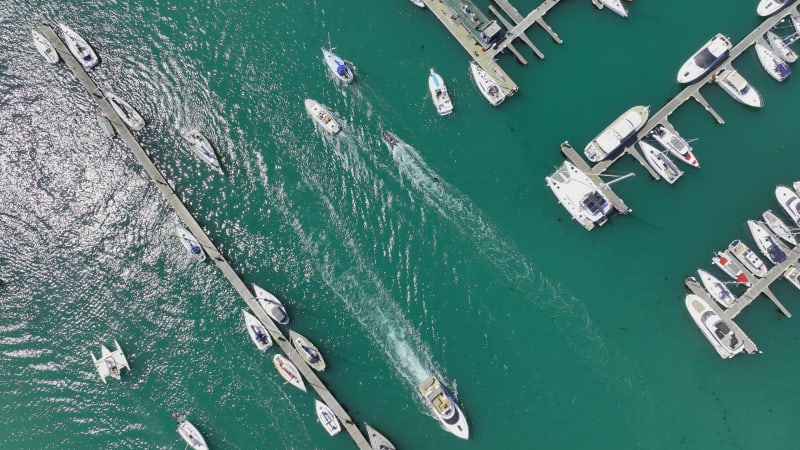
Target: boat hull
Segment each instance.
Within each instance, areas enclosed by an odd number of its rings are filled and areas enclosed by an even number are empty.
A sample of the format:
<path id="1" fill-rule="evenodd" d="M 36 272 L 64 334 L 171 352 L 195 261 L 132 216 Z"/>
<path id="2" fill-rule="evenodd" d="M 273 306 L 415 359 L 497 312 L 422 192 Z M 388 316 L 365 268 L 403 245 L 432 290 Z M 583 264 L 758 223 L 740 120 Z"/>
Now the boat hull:
<path id="1" fill-rule="evenodd" d="M 199 242 L 189 231 L 182 227 L 176 225 L 176 231 L 181 243 L 184 247 L 189 255 L 195 257 L 200 262 L 205 261 L 206 257 L 205 252 Z"/>
<path id="2" fill-rule="evenodd" d="M 91 69 L 99 63 L 99 59 L 93 49 L 86 40 L 82 38 L 79 34 L 69 27 L 63 24 L 58 24 L 64 36 L 66 45 L 75 58 L 76 58 L 85 69 Z"/>
<path id="3" fill-rule="evenodd" d="M 428 81 L 429 86 L 429 90 L 431 94 L 433 103 L 437 110 L 437 113 L 441 116 L 445 116 L 451 114 L 454 108 L 446 86 L 442 77 L 431 69 Z"/>
<path id="4" fill-rule="evenodd" d="M 120 118 L 129 128 L 135 131 L 138 131 L 144 128 L 145 122 L 141 115 L 127 102 L 116 95 L 112 93 L 106 93 L 105 96 L 109 103 Z"/>
<path id="5" fill-rule="evenodd" d="M 191 448 L 197 450 L 208 449 L 205 439 L 196 427 L 187 420 L 183 419 L 178 426 L 178 433 Z"/>
<path id="6" fill-rule="evenodd" d="M 611 203 L 599 190 L 593 181 L 570 162 L 565 161 L 559 169 L 552 175 L 545 178 L 548 186 L 561 204 L 579 224 L 589 231 L 596 226 L 600 226 L 606 223 L 612 211 Z"/>
<path id="7" fill-rule="evenodd" d="M 259 319 L 247 311 L 242 309 L 246 329 L 252 341 L 259 351 L 264 351 L 272 346 L 273 342 L 266 328 Z"/>
<path id="8" fill-rule="evenodd" d="M 763 106 L 763 99 L 759 92 L 748 83 L 736 70 L 730 69 L 722 69 L 713 77 L 716 84 L 722 88 L 726 93 L 738 102 L 754 108 L 759 108 Z"/>
<path id="9" fill-rule="evenodd" d="M 773 51 L 767 42 L 763 40 L 759 40 L 755 45 L 755 50 L 760 63 L 765 71 L 774 79 L 779 82 L 784 81 L 792 73 L 790 66 L 781 58 L 776 54 Z"/>
<path id="10" fill-rule="evenodd" d="M 307 391 L 299 371 L 294 364 L 282 355 L 277 353 L 272 360 L 277 371 L 288 383 L 305 392 Z"/>
<path id="11" fill-rule="evenodd" d="M 314 370 L 320 372 L 326 370 L 326 364 L 319 349 L 309 340 L 305 337 L 290 329 L 289 336 L 291 343 L 301 358 Z"/>
<path id="12" fill-rule="evenodd" d="M 673 184 L 684 174 L 668 157 L 653 146 L 642 140 L 639 144 L 641 150 L 649 164 L 659 175 L 662 178 L 670 184 Z"/>
<path id="13" fill-rule="evenodd" d="M 758 278 L 764 278 L 767 274 L 767 268 L 763 261 L 745 244 L 741 241 L 739 239 L 732 241 L 727 250 L 751 273 Z"/>
<path id="14" fill-rule="evenodd" d="M 287 325 L 289 322 L 289 317 L 283 304 L 276 296 L 257 285 L 253 284 L 255 295 L 258 302 L 269 316 L 278 323 L 282 325 Z"/>
<path id="15" fill-rule="evenodd" d="M 747 223 L 752 236 L 762 254 L 772 263 L 777 265 L 783 262 L 787 259 L 787 255 L 779 245 L 777 239 L 770 234 L 765 223 L 751 220 L 750 219 Z"/>
<path id="16" fill-rule="evenodd" d="M 731 308 L 737 299 L 730 290 L 718 279 L 708 272 L 701 269 L 697 269 L 698 274 L 703 285 L 706 290 L 717 303 L 726 308 Z"/>
<path id="17" fill-rule="evenodd" d="M 645 124 L 649 116 L 649 107 L 645 106 L 634 106 L 628 110 L 597 135 L 584 149 L 584 153 L 589 161 L 594 162 L 599 162 L 605 160 L 612 160 L 619 156 L 627 145 L 635 138 L 636 134 Z"/>
<path id="18" fill-rule="evenodd" d="M 792 63 L 798 60 L 798 56 L 783 39 L 772 31 L 767 31 L 765 37 L 775 54 L 788 63 Z"/>
<path id="19" fill-rule="evenodd" d="M 330 50 L 322 49 L 323 57 L 324 60 L 331 73 L 338 79 L 347 84 L 354 82 L 354 74 L 348 65 L 339 57 Z"/>
<path id="20" fill-rule="evenodd" d="M 620 16 L 626 18 L 628 17 L 628 12 L 620 0 L 599 0 L 601 4 L 602 4 L 611 11 Z"/>
<path id="21" fill-rule="evenodd" d="M 194 152 L 208 165 L 217 172 L 222 173 L 222 170 L 218 159 L 213 148 L 207 138 L 197 129 L 190 130 L 185 137 L 190 144 Z"/>
<path id="22" fill-rule="evenodd" d="M 383 435 L 369 425 L 365 423 L 365 427 L 367 432 L 367 436 L 372 450 L 396 450 L 395 446 Z"/>
<path id="23" fill-rule="evenodd" d="M 750 278 L 744 271 L 742 266 L 733 257 L 728 251 L 721 251 L 715 253 L 714 257 L 712 257 L 712 263 L 713 263 L 727 274 L 735 281 L 748 287 L 751 286 L 752 282 Z"/>
<path id="24" fill-rule="evenodd" d="M 333 436 L 341 432 L 342 428 L 337 418 L 331 409 L 324 403 L 318 400 L 315 400 L 315 408 L 317 417 L 320 423 L 330 436 Z"/>
<path id="25" fill-rule="evenodd" d="M 695 323 L 702 333 L 712 345 L 720 357 L 724 359 L 731 358 L 744 350 L 744 342 L 728 327 L 711 307 L 699 296 L 692 294 L 688 294 L 685 299 L 685 303 L 688 311 Z"/>
<path id="26" fill-rule="evenodd" d="M 469 436 L 469 429 L 466 418 L 451 395 L 439 382 L 434 376 L 421 381 L 419 389 L 425 402 L 433 412 L 447 431 L 462 439 L 468 440 Z"/>
<path id="27" fill-rule="evenodd" d="M 486 100 L 493 106 L 499 106 L 505 99 L 506 95 L 497 83 L 488 74 L 485 70 L 478 65 L 475 61 L 470 61 L 470 72 L 473 80 Z"/>
<path id="28" fill-rule="evenodd" d="M 57 52 L 50 41 L 43 35 L 36 30 L 32 30 L 32 36 L 35 47 L 41 56 L 50 64 L 56 64 L 60 58 Z"/>
<path id="29" fill-rule="evenodd" d="M 791 244 L 794 246 L 798 245 L 797 239 L 787 225 L 770 210 L 766 210 L 762 215 L 764 221 L 772 232 L 777 236 L 786 242 Z"/>
<path id="30" fill-rule="evenodd" d="M 729 52 L 732 46 L 729 39 L 721 34 L 717 34 L 687 60 L 681 67 L 678 72 L 677 81 L 682 84 L 688 84 L 696 81 L 708 73 L 716 67 L 729 56 Z"/>
<path id="31" fill-rule="evenodd" d="M 340 126 L 331 113 L 322 105 L 315 101 L 307 98 L 304 102 L 306 110 L 313 120 L 326 131 L 334 135 L 340 133 Z"/>
<path id="32" fill-rule="evenodd" d="M 790 4 L 792 0 L 761 0 L 757 6 L 757 14 L 762 17 L 767 17 L 776 13 Z"/>

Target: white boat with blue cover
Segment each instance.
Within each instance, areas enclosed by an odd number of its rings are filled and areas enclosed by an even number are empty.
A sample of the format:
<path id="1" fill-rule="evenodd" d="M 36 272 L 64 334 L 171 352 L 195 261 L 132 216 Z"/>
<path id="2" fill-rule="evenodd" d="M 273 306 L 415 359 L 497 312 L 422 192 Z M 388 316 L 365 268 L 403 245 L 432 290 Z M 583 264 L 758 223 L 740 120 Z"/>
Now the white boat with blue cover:
<path id="1" fill-rule="evenodd" d="M 131 129 L 137 131 L 143 129 L 145 125 L 145 121 L 139 113 L 127 102 L 115 94 L 108 91 L 105 96 L 111 106 L 124 123 Z"/>
<path id="2" fill-rule="evenodd" d="M 694 82 L 709 72 L 717 66 L 729 56 L 729 52 L 732 46 L 730 40 L 722 34 L 718 33 L 689 58 L 681 67 L 678 72 L 677 81 L 682 84 Z"/>
<path id="3" fill-rule="evenodd" d="M 307 338 L 292 330 L 289 331 L 289 336 L 291 343 L 301 358 L 314 370 L 320 372 L 325 370 L 326 364 L 319 349 Z"/>
<path id="4" fill-rule="evenodd" d="M 326 64 L 333 75 L 340 80 L 347 84 L 354 82 L 354 75 L 352 71 L 345 61 L 335 54 L 333 52 L 333 48 L 327 49 L 322 48 L 323 57 Z"/>
<path id="5" fill-rule="evenodd" d="M 668 156 L 660 151 L 652 145 L 644 141 L 640 141 L 639 144 L 640 148 L 648 163 L 659 175 L 662 178 L 670 184 L 672 184 L 684 174 L 672 161 Z"/>
<path id="6" fill-rule="evenodd" d="M 324 403 L 319 400 L 315 399 L 315 408 L 317 417 L 321 425 L 322 425 L 331 437 L 341 432 L 342 428 L 337 418 L 331 409 Z"/>
<path id="7" fill-rule="evenodd" d="M 740 353 L 744 350 L 744 342 L 719 316 L 702 298 L 694 294 L 688 294 L 685 298 L 685 304 L 690 315 L 703 334 L 712 345 L 721 358 L 725 359 L 730 358 Z"/>
<path id="8" fill-rule="evenodd" d="M 252 341 L 261 352 L 272 346 L 273 342 L 266 328 L 258 318 L 244 309 L 242 310 L 246 329 Z"/>
<path id="9" fill-rule="evenodd" d="M 717 303 L 726 308 L 731 308 L 736 300 L 736 298 L 727 286 L 717 278 L 708 272 L 702 269 L 696 269 L 702 283 L 706 290 Z"/>
<path id="10" fill-rule="evenodd" d="M 777 236 L 786 242 L 792 244 L 793 246 L 797 246 L 798 242 L 793 232 L 782 220 L 769 210 L 767 210 L 762 215 L 764 221 L 772 232 Z"/>
<path id="11" fill-rule="evenodd" d="M 749 220 L 747 223 L 752 236 L 762 254 L 771 262 L 776 265 L 785 261 L 787 256 L 781 247 L 777 238 L 773 237 L 769 232 L 765 223 L 753 220 Z"/>
<path id="12" fill-rule="evenodd" d="M 190 447 L 195 450 L 207 450 L 208 447 L 204 438 L 197 428 L 190 422 L 187 419 L 173 415 L 178 422 L 178 426 L 177 430 L 179 434 Z"/>
<path id="13" fill-rule="evenodd" d="M 205 261 L 206 257 L 205 252 L 197 239 L 187 230 L 179 225 L 176 225 L 176 231 L 181 243 L 185 248 L 188 254 L 196 258 L 200 262 Z"/>
<path id="14" fill-rule="evenodd" d="M 287 325 L 289 322 L 289 317 L 284 306 L 276 296 L 264 289 L 254 283 L 253 287 L 256 299 L 258 302 L 269 316 L 278 323 L 282 325 Z"/>
<path id="15" fill-rule="evenodd" d="M 729 252 L 736 257 L 743 266 L 751 273 L 757 277 L 764 278 L 767 274 L 768 270 L 762 259 L 743 242 L 737 239 L 731 242 L 728 247 Z"/>
<path id="16" fill-rule="evenodd" d="M 453 104 L 448 92 L 447 88 L 442 77 L 431 68 L 428 83 L 433 102 L 440 116 L 445 116 L 451 114 L 453 111 Z"/>
<path id="17" fill-rule="evenodd" d="M 81 64 L 87 70 L 92 68 L 99 63 L 99 59 L 93 49 L 84 38 L 83 38 L 71 28 L 64 24 L 58 24 L 63 34 L 65 43 L 72 54 Z"/>
<path id="18" fill-rule="evenodd" d="M 469 427 L 465 416 L 453 398 L 435 377 L 430 377 L 420 382 L 419 389 L 425 402 L 434 413 L 446 430 L 452 433 L 458 437 L 465 440 L 469 438 Z"/>
<path id="19" fill-rule="evenodd" d="M 734 99 L 738 102 L 751 107 L 758 108 L 763 107 L 763 99 L 759 92 L 749 84 L 745 78 L 734 69 L 723 69 L 719 70 L 713 77 L 715 83 L 719 86 Z"/>
<path id="20" fill-rule="evenodd" d="M 776 13 L 787 6 L 792 3 L 792 0 L 760 0 L 757 6 L 757 14 L 762 17 L 770 16 Z"/>
<path id="21" fill-rule="evenodd" d="M 784 41 L 784 39 L 772 31 L 767 31 L 764 36 L 774 52 L 781 58 L 788 63 L 792 63 L 798 60 L 798 54 Z"/>
<path id="22" fill-rule="evenodd" d="M 589 161 L 594 162 L 598 162 L 608 159 L 614 159 L 621 154 L 625 147 L 631 140 L 635 138 L 636 133 L 645 125 L 649 116 L 649 106 L 634 106 L 628 110 L 615 120 L 595 137 L 584 149 L 584 153 Z"/>
<path id="23" fill-rule="evenodd" d="M 763 39 L 759 39 L 755 44 L 755 50 L 760 63 L 766 72 L 777 81 L 780 82 L 784 81 L 792 73 L 790 66 L 772 50 L 768 43 Z"/>
<path id="24" fill-rule="evenodd" d="M 32 36 L 35 47 L 42 57 L 51 64 L 54 64 L 58 62 L 60 58 L 57 52 L 51 42 L 46 37 L 36 30 L 32 30 Z"/>
<path id="25" fill-rule="evenodd" d="M 223 173 L 218 159 L 213 148 L 207 138 L 197 129 L 192 129 L 185 135 L 185 139 L 189 142 L 192 148 L 201 159 L 217 172 Z"/>
<path id="26" fill-rule="evenodd" d="M 616 14 L 622 17 L 627 18 L 629 13 L 620 0 L 599 0 L 601 4 L 602 4 L 607 8 Z"/>
<path id="27" fill-rule="evenodd" d="M 792 220 L 794 226 L 800 226 L 800 199 L 797 194 L 788 187 L 778 185 L 775 190 L 775 195 L 777 200 L 783 209 Z"/>

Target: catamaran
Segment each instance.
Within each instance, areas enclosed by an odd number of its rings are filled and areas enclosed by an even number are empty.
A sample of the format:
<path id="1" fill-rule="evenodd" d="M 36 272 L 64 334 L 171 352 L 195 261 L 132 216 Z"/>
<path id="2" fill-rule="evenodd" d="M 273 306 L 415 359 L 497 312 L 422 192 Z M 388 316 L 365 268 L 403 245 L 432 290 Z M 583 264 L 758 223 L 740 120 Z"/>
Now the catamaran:
<path id="1" fill-rule="evenodd" d="M 46 37 L 36 30 L 32 30 L 32 36 L 34 44 L 37 50 L 44 59 L 49 63 L 54 64 L 58 62 L 60 58 L 57 52 L 52 44 Z"/>
<path id="2" fill-rule="evenodd" d="M 203 134 L 197 129 L 193 129 L 187 133 L 185 137 L 187 141 L 191 144 L 192 148 L 198 156 L 212 168 L 220 173 L 223 173 L 218 159 L 211 144 Z"/>
<path id="3" fill-rule="evenodd" d="M 790 67 L 784 60 L 774 53 L 768 43 L 763 39 L 759 39 L 755 44 L 755 51 L 760 62 L 765 71 L 778 82 L 784 81 L 792 72 Z"/>
<path id="4" fill-rule="evenodd" d="M 333 53 L 333 49 L 331 46 L 329 41 L 329 49 L 322 48 L 323 57 L 325 62 L 332 74 L 340 80 L 347 84 L 354 82 L 354 75 L 352 71 L 342 59 Z"/>
<path id="5" fill-rule="evenodd" d="M 783 209 L 793 221 L 793 225 L 800 226 L 800 198 L 790 189 L 788 187 L 778 185 L 775 190 L 775 195 L 777 200 Z"/>
<path id="6" fill-rule="evenodd" d="M 469 438 L 469 429 L 466 418 L 450 394 L 441 385 L 437 378 L 430 377 L 420 382 L 419 389 L 425 402 L 435 414 L 447 431 L 451 432 L 458 437 L 465 440 Z"/>
<path id="7" fill-rule="evenodd" d="M 114 340 L 116 350 L 111 351 L 103 345 L 101 345 L 101 356 L 98 360 L 94 355 L 93 352 L 90 352 L 93 362 L 103 382 L 106 383 L 106 378 L 109 376 L 118 380 L 121 380 L 121 369 L 124 368 L 130 370 L 127 360 L 120 346 L 116 340 Z"/>
<path id="8" fill-rule="evenodd" d="M 737 239 L 731 242 L 728 247 L 729 252 L 736 257 L 748 271 L 757 277 L 762 278 L 766 276 L 768 271 L 766 266 L 761 258 L 746 245 L 742 241 Z"/>
<path id="9" fill-rule="evenodd" d="M 569 161 L 565 161 L 555 173 L 545 178 L 548 185 L 557 198 L 559 203 L 568 211 L 573 218 L 587 230 L 592 230 L 596 225 L 600 226 L 606 223 L 613 208 L 609 200 L 601 191 L 599 186 Z"/>
<path id="10" fill-rule="evenodd" d="M 726 308 L 731 308 L 736 300 L 736 298 L 727 286 L 714 276 L 708 272 L 702 269 L 697 269 L 697 272 L 703 285 L 708 293 L 722 306 Z"/>
<path id="11" fill-rule="evenodd" d="M 82 65 L 87 70 L 92 68 L 98 64 L 99 60 L 95 52 L 85 39 L 84 39 L 76 32 L 65 24 L 58 24 L 61 30 L 68 48 L 73 55 Z"/>
<path id="12" fill-rule="evenodd" d="M 794 246 L 798 245 L 798 242 L 792 230 L 779 218 L 770 210 L 766 210 L 762 215 L 765 222 L 769 228 L 775 235 Z"/>
<path id="13" fill-rule="evenodd" d="M 649 106 L 635 106 L 628 110 L 597 135 L 584 149 L 584 153 L 591 162 L 597 162 L 608 159 L 613 159 L 620 155 L 624 148 L 636 134 L 645 124 L 649 116 Z"/>
<path id="14" fill-rule="evenodd" d="M 745 272 L 742 265 L 736 261 L 728 251 L 717 251 L 712 258 L 712 262 L 737 282 L 743 284 L 748 287 L 753 283 Z"/>
<path id="15" fill-rule="evenodd" d="M 746 79 L 742 76 L 734 69 L 722 69 L 713 76 L 714 82 L 718 85 L 735 100 L 741 103 L 755 108 L 759 108 L 763 106 L 763 99 L 759 92 L 748 83 Z"/>
<path id="16" fill-rule="evenodd" d="M 698 160 L 692 152 L 692 149 L 688 142 L 680 136 L 677 132 L 662 125 L 655 126 L 650 134 L 654 139 L 677 158 L 681 161 L 693 167 L 700 167 Z"/>
<path id="17" fill-rule="evenodd" d="M 340 127 L 337 121 L 334 119 L 332 114 L 324 106 L 312 99 L 305 99 L 304 104 L 307 111 L 314 121 L 320 125 L 324 129 L 334 135 L 340 132 Z"/>
<path id="18" fill-rule="evenodd" d="M 242 311 L 244 316 L 245 326 L 250 337 L 253 342 L 259 350 L 263 351 L 271 347 L 273 343 L 271 337 L 262 322 L 255 316 L 244 309 Z"/>
<path id="19" fill-rule="evenodd" d="M 289 336 L 291 343 L 301 358 L 314 370 L 320 372 L 325 370 L 326 364 L 318 348 L 309 340 L 305 337 L 290 329 Z"/>
<path id="20" fill-rule="evenodd" d="M 453 104 L 448 92 L 447 88 L 442 77 L 431 68 L 428 83 L 433 102 L 440 116 L 445 116 L 451 114 L 453 111 Z"/>
<path id="21" fill-rule="evenodd" d="M 274 366 L 279 374 L 288 382 L 297 388 L 305 392 L 307 391 L 299 371 L 293 363 L 287 358 L 280 354 L 276 354 L 273 359 Z"/>
<path id="22" fill-rule="evenodd" d="M 331 437 L 341 432 L 342 428 L 337 418 L 331 409 L 324 403 L 315 399 L 315 406 L 317 417 L 321 425 L 322 425 Z"/>
<path id="23" fill-rule="evenodd" d="M 650 166 L 666 181 L 670 184 L 672 184 L 683 175 L 683 172 L 671 161 L 669 157 L 647 142 L 640 141 L 639 144 L 641 150 Z"/>
<path id="24" fill-rule="evenodd" d="M 762 222 L 750 220 L 747 223 L 752 236 L 762 254 L 774 264 L 779 264 L 786 260 L 787 256 L 776 239 L 767 230 L 767 225 Z"/>
<path id="25" fill-rule="evenodd" d="M 682 84 L 694 82 L 709 72 L 723 61 L 729 56 L 729 52 L 732 46 L 730 40 L 722 34 L 718 33 L 689 58 L 681 67 L 678 72 L 677 81 Z"/>
<path id="26" fill-rule="evenodd" d="M 494 79 L 475 61 L 470 61 L 470 71 L 473 79 L 482 94 L 491 105 L 497 106 L 505 100 L 506 95 Z"/>
<path id="27" fill-rule="evenodd" d="M 195 257 L 200 262 L 205 261 L 206 255 L 198 240 L 186 229 L 176 224 L 176 231 L 181 243 L 185 248 L 188 254 Z"/>
<path id="28" fill-rule="evenodd" d="M 712 345 L 720 356 L 724 359 L 730 358 L 740 353 L 744 350 L 744 341 L 739 338 L 735 333 L 701 297 L 693 294 L 687 294 L 685 300 L 685 304 L 690 315 L 703 334 Z"/>
<path id="29" fill-rule="evenodd" d="M 282 325 L 287 325 L 289 322 L 289 317 L 283 304 L 278 298 L 268 291 L 253 283 L 253 287 L 256 299 L 258 302 L 269 316 L 278 323 Z"/>
<path id="30" fill-rule="evenodd" d="M 178 426 L 177 430 L 179 434 L 190 447 L 195 450 L 207 450 L 208 447 L 204 438 L 196 427 L 184 417 L 181 417 L 176 413 L 172 416 L 177 420 Z"/>
<path id="31" fill-rule="evenodd" d="M 130 104 L 113 93 L 108 92 L 104 95 L 112 107 L 117 114 L 127 126 L 136 131 L 143 129 L 145 125 L 145 121 L 142 117 Z"/>
<path id="32" fill-rule="evenodd" d="M 781 58 L 788 63 L 793 63 L 798 59 L 798 55 L 791 48 L 782 38 L 772 31 L 767 31 L 764 36 L 774 52 Z"/>

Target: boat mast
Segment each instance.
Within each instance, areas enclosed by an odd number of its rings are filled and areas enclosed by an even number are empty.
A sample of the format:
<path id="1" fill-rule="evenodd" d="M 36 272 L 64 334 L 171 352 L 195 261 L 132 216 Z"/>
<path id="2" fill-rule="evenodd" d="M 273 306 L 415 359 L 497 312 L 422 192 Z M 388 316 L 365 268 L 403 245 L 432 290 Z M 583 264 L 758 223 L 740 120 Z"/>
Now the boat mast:
<path id="1" fill-rule="evenodd" d="M 597 187 L 601 188 L 604 188 L 609 186 L 612 184 L 630 177 L 635 176 L 635 173 L 632 172 L 618 177 L 610 181 L 603 183 Z"/>

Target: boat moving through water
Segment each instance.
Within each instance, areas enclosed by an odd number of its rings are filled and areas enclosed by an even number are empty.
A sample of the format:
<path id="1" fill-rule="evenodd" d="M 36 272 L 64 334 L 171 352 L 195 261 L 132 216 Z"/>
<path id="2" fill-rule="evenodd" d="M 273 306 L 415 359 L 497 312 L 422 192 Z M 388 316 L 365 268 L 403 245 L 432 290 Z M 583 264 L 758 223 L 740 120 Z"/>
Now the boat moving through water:
<path id="1" fill-rule="evenodd" d="M 338 122 L 334 119 L 332 114 L 322 105 L 314 100 L 310 99 L 305 99 L 304 104 L 307 111 L 314 121 L 331 134 L 335 134 L 339 133 L 340 129 Z"/>
<path id="2" fill-rule="evenodd" d="M 717 303 L 726 308 L 731 308 L 736 300 L 736 298 L 727 286 L 714 276 L 702 269 L 696 269 L 702 283 L 706 290 Z"/>
<path id="3" fill-rule="evenodd" d="M 323 48 L 322 51 L 324 60 L 331 73 L 340 80 L 347 84 L 354 82 L 354 75 L 352 71 L 342 59 L 333 53 L 333 48 L 329 45 L 329 49 L 327 50 Z"/>
<path id="4" fill-rule="evenodd" d="M 678 83 L 686 84 L 696 81 L 716 67 L 729 56 L 729 52 L 732 46 L 730 40 L 722 34 L 718 33 L 689 58 L 681 67 L 678 72 L 677 79 Z"/>
<path id="5" fill-rule="evenodd" d="M 190 422 L 186 419 L 175 414 L 172 415 L 178 422 L 178 426 L 177 430 L 179 434 L 192 449 L 198 450 L 209 449 L 204 438 L 197 428 Z"/>
<path id="6" fill-rule="evenodd" d="M 596 136 L 584 149 L 584 153 L 591 162 L 599 162 L 603 160 L 616 158 L 623 151 L 625 146 L 634 138 L 636 134 L 645 124 L 649 116 L 649 106 L 636 106 L 631 108 L 613 122 Z"/>
<path id="7" fill-rule="evenodd" d="M 458 437 L 465 440 L 469 438 L 469 428 L 465 417 L 453 398 L 440 384 L 437 378 L 431 377 L 421 381 L 419 388 L 425 402 L 435 414 L 447 431 L 451 432 Z"/>
<path id="8" fill-rule="evenodd" d="M 440 116 L 445 116 L 451 114 L 454 108 L 446 86 L 442 77 L 431 68 L 428 83 L 433 102 Z"/>
<path id="9" fill-rule="evenodd" d="M 399 141 L 396 136 L 395 137 L 392 133 L 385 131 L 381 132 L 381 136 L 383 140 L 386 144 L 390 150 L 394 148 L 399 142 Z"/>
<path id="10" fill-rule="evenodd" d="M 693 294 L 687 294 L 685 300 L 685 304 L 690 315 L 703 334 L 715 349 L 721 358 L 725 359 L 730 358 L 740 353 L 744 350 L 744 343 L 719 316 L 701 297 Z"/>

